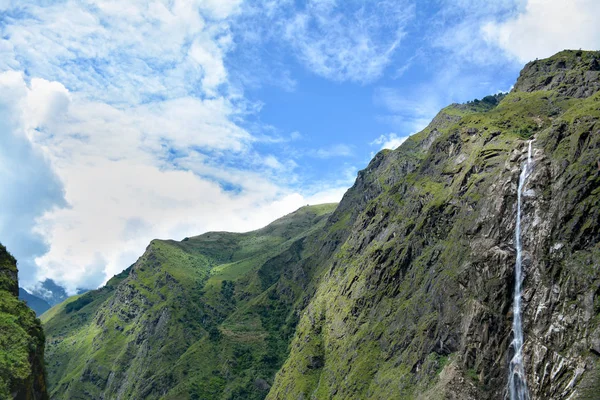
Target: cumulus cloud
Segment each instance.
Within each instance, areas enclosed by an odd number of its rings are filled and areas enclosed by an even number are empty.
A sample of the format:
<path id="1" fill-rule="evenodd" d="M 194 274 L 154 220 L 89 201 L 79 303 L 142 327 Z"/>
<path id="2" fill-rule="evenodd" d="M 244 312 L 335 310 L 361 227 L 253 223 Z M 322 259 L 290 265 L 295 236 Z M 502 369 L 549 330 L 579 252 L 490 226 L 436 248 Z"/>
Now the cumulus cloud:
<path id="1" fill-rule="evenodd" d="M 72 293 L 79 287 L 94 287 L 134 262 L 152 238 L 182 238 L 210 230 L 246 231 L 263 226 L 275 218 L 313 201 L 338 201 L 343 191 L 329 187 L 317 191 L 301 193 L 277 185 L 266 175 L 248 170 L 212 165 L 207 156 L 194 148 L 226 151 L 224 143 L 230 143 L 233 152 L 245 158 L 250 154 L 233 132 L 245 132 L 226 120 L 226 112 L 212 104 L 190 108 L 202 114 L 202 125 L 198 126 L 187 118 L 166 113 L 158 114 L 142 107 L 120 110 L 106 104 L 90 102 L 66 91 L 62 85 L 50 82 L 26 82 L 20 73 L 11 72 L 0 75 L 2 125 L 2 149 L 15 154 L 2 156 L 3 189 L 0 199 L 2 222 L 0 231 L 13 250 L 26 264 L 23 275 L 30 277 L 22 283 L 31 285 L 33 281 L 50 278 L 64 285 Z M 204 140 L 184 135 L 191 128 L 206 131 L 220 140 Z M 273 155 L 255 160 L 272 169 L 286 168 Z M 186 149 L 171 161 L 167 156 L 178 152 L 164 141 L 174 137 L 173 144 Z M 47 109 L 38 107 L 42 103 L 54 104 L 56 113 L 48 115 Z M 163 134 L 154 136 L 150 126 Z M 29 169 L 17 168 L 26 161 Z M 52 129 L 38 129 L 48 125 L 52 120 Z M 35 116 L 28 120 L 14 115 Z M 70 100 L 58 108 L 65 97 Z M 37 252 L 25 247 L 37 246 Z M 170 130 L 167 121 L 173 121 Z M 230 190 L 233 185 L 240 190 Z"/>
<path id="2" fill-rule="evenodd" d="M 0 172 L 4 189 L 0 192 L 0 239 L 19 257 L 24 285 L 32 286 L 38 280 L 52 278 L 73 293 L 79 287 L 95 287 L 136 260 L 151 239 L 192 236 L 210 230 L 244 231 L 257 228 L 312 201 L 338 201 L 343 191 L 333 185 L 299 191 L 281 183 L 293 181 L 294 161 L 282 161 L 270 154 L 262 155 L 252 147 L 258 139 L 240 125 L 243 116 L 255 110 L 231 84 L 223 59 L 233 46 L 228 19 L 239 11 L 240 1 L 136 1 L 122 2 L 100 0 L 87 2 L 22 2 L 6 7 L 7 24 L 2 26 L 0 70 L 28 71 L 0 73 Z"/>
<path id="3" fill-rule="evenodd" d="M 59 85 L 53 85 L 54 92 L 40 81 L 27 87 L 21 74 L 16 72 L 0 73 L 0 174 L 1 178 L 0 201 L 0 241 L 17 257 L 21 280 L 24 285 L 31 285 L 37 280 L 39 273 L 34 259 L 46 253 L 49 247 L 46 238 L 34 232 L 36 225 L 36 220 L 46 213 L 65 205 L 63 186 L 42 150 L 33 146 L 27 136 L 26 125 L 36 127 L 46 125 L 60 113 L 58 106 L 56 114 L 47 114 L 48 107 L 40 107 L 40 104 L 60 97 L 63 88 Z M 34 109 L 39 111 L 36 118 L 28 119 Z"/>
<path id="4" fill-rule="evenodd" d="M 507 20 L 487 22 L 481 29 L 486 40 L 499 46 L 505 51 L 520 62 L 526 62 L 536 58 L 546 58 L 563 49 L 578 49 L 595 50 L 600 48 L 600 26 L 597 21 L 600 16 L 600 3 L 596 0 L 528 0 L 525 7 Z"/>

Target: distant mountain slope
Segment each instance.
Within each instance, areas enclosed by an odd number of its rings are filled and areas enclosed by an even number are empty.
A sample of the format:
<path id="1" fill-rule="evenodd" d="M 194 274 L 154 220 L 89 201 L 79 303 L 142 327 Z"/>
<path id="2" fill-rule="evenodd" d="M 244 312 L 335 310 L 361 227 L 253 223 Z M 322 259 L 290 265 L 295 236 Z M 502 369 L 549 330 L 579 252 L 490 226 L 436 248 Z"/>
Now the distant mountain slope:
<path id="1" fill-rule="evenodd" d="M 59 285 L 51 279 L 46 279 L 33 289 L 30 293 L 35 296 L 42 299 L 52 306 L 53 306 L 62 302 L 68 298 L 65 288 Z"/>
<path id="2" fill-rule="evenodd" d="M 29 400 L 40 400 L 49 399 L 46 390 L 44 367 L 44 335 L 40 323 L 36 318 L 34 312 L 18 299 L 18 285 L 16 261 L 8 252 L 4 246 L 0 244 L 0 399 L 7 399 L 11 398 Z"/>
<path id="3" fill-rule="evenodd" d="M 288 346 L 297 318 L 293 310 L 302 307 L 309 298 L 311 277 L 317 266 L 312 259 L 315 249 L 320 248 L 323 226 L 336 205 L 323 205 L 302 208 L 260 230 L 248 233 L 211 232 L 179 242 L 154 240 L 142 257 L 126 271 L 110 280 L 104 288 L 71 298 L 47 312 L 43 317 L 48 339 L 48 369 L 52 399 L 136 398 L 195 399 L 217 398 L 263 399 L 272 384 L 274 375 L 287 356 Z"/>
<path id="4" fill-rule="evenodd" d="M 34 310 L 37 316 L 39 316 L 52 307 L 44 300 L 38 297 L 31 294 L 24 289 L 19 287 L 19 299 L 26 302 L 29 307 Z"/>

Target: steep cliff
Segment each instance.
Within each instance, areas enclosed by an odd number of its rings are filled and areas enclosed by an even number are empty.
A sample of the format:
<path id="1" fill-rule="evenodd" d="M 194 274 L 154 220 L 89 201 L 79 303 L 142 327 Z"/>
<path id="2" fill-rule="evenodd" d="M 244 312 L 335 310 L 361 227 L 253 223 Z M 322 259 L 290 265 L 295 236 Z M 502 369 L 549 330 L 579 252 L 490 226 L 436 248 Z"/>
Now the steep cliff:
<path id="1" fill-rule="evenodd" d="M 44 366 L 44 335 L 39 320 L 37 320 L 34 312 L 18 299 L 18 273 L 15 259 L 8 252 L 4 246 L 0 244 L 0 398 L 5 399 L 13 398 L 20 400 L 38 400 L 49 399 L 46 390 Z"/>
<path id="2" fill-rule="evenodd" d="M 303 208 L 257 231 L 244 234 L 213 232 L 179 242 L 154 240 L 135 264 L 109 281 L 105 287 L 70 299 L 48 311 L 43 317 L 47 338 L 47 357 L 51 397 L 57 399 L 263 399 L 271 387 L 275 374 L 287 356 L 289 343 L 297 321 L 293 309 L 304 307 L 313 289 L 309 288 L 317 263 L 313 252 L 320 248 L 323 226 L 336 205 L 322 205 Z"/>
<path id="3" fill-rule="evenodd" d="M 564 51 L 549 59 L 527 64 L 513 90 L 494 108 L 481 111 L 479 106 L 451 106 L 441 112 L 427 129 L 413 136 L 397 150 L 380 152 L 346 195 L 333 216 L 351 226 L 350 233 L 328 265 L 312 300 L 303 312 L 288 356 L 267 399 L 396 399 L 400 398 L 503 399 L 506 391 L 513 302 L 517 186 L 529 139 L 533 141 L 533 172 L 526 183 L 522 219 L 524 258 L 523 303 L 526 375 L 532 399 L 598 398 L 600 391 L 600 91 L 599 52 Z"/>

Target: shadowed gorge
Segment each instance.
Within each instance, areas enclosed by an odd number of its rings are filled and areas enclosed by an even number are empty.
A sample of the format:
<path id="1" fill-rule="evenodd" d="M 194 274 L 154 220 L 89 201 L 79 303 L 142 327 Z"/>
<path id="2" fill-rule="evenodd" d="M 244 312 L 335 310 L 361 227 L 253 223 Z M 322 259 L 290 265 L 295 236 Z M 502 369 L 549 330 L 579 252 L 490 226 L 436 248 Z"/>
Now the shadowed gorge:
<path id="1" fill-rule="evenodd" d="M 595 399 L 600 391 L 600 57 L 600 52 L 563 51 L 550 58 L 527 63 L 511 93 L 444 107 L 425 129 L 409 137 L 398 149 L 378 152 L 337 205 L 306 206 L 260 230 L 247 233 L 212 232 L 180 241 L 153 240 L 138 261 L 97 290 L 69 298 L 42 315 L 47 341 L 48 382 L 52 399 L 504 399 L 510 389 L 509 372 L 516 352 L 531 399 Z M 515 324 L 522 328 L 522 338 L 518 336 Z"/>

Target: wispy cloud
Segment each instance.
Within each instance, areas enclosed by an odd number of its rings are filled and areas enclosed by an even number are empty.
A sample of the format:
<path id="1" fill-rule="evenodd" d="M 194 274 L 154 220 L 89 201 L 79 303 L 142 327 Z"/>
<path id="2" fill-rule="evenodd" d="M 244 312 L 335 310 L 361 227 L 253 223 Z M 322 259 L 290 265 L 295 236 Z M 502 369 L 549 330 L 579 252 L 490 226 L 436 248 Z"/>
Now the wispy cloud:
<path id="1" fill-rule="evenodd" d="M 391 150 L 395 149 L 401 145 L 409 136 L 399 136 L 395 133 L 390 133 L 388 134 L 383 134 L 370 143 L 370 145 L 375 146 L 375 145 L 380 147 L 380 150 L 387 149 L 391 149 Z"/>
<path id="2" fill-rule="evenodd" d="M 405 135 L 420 131 L 427 125 L 444 104 L 444 99 L 440 98 L 440 94 L 435 92 L 434 85 L 430 87 L 422 85 L 416 88 L 406 88 L 404 91 L 398 88 L 380 87 L 375 90 L 373 96 L 373 100 L 374 104 L 382 109 L 382 113 L 378 116 L 378 120 L 387 124 L 396 129 L 400 129 L 403 134 Z"/>
<path id="3" fill-rule="evenodd" d="M 392 59 L 406 34 L 406 28 L 415 16 L 415 4 L 409 0 L 386 0 L 374 2 L 364 2 L 329 0 L 310 0 L 302 3 L 290 1 L 266 1 L 250 2 L 244 6 L 243 40 L 254 43 L 260 40 L 268 40 L 275 44 L 275 48 L 284 47 L 292 51 L 294 56 L 310 71 L 320 76 L 336 81 L 370 82 L 379 78 Z M 275 71 L 279 70 L 275 64 Z"/>
<path id="4" fill-rule="evenodd" d="M 110 102 L 140 102 L 156 96 L 167 97 L 179 97 L 197 89 L 209 95 L 215 95 L 220 85 L 226 82 L 227 76 L 223 63 L 224 54 L 230 49 L 231 39 L 225 19 L 238 10 L 239 1 L 207 2 L 194 3 L 182 1 L 166 2 L 118 1 L 94 1 L 86 3 L 73 1 L 44 3 L 23 1 L 5 11 L 5 20 L 9 22 L 3 25 L 2 48 L 7 50 L 0 62 L 0 69 L 24 67 L 45 78 L 59 81 L 72 91 L 84 91 L 90 96 Z"/>
<path id="5" fill-rule="evenodd" d="M 401 40 L 405 35 L 405 26 L 414 16 L 414 7 L 409 1 L 379 1 L 375 3 L 360 3 L 313 0 L 308 2 L 305 9 L 295 15 L 285 29 L 285 37 L 296 50 L 299 58 L 309 69 L 319 75 L 339 81 L 348 80 L 362 82 L 368 82 L 378 78 L 391 59 Z"/>
<path id="6" fill-rule="evenodd" d="M 327 147 L 325 147 L 308 151 L 307 155 L 314 157 L 325 159 L 335 157 L 346 157 L 352 155 L 352 149 L 350 146 L 343 144 L 338 144 Z"/>

